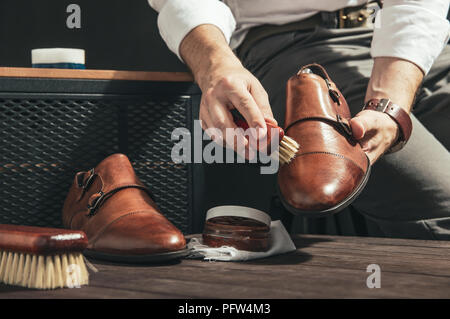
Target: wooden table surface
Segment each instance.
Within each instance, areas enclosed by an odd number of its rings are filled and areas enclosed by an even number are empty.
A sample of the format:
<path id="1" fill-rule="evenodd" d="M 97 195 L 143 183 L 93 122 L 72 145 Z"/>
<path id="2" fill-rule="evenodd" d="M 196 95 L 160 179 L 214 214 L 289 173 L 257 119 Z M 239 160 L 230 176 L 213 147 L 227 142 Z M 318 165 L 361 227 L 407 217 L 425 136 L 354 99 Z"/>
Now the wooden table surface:
<path id="1" fill-rule="evenodd" d="M 209 262 L 185 259 L 179 262 L 161 265 L 119 265 L 90 260 L 99 272 L 91 272 L 91 282 L 87 287 L 49 291 L 28 290 L 23 288 L 0 285 L 0 298 L 450 298 L 450 242 L 376 238 L 302 235 L 293 237 L 297 248 L 295 252 L 259 260 L 243 262 Z M 370 274 L 366 270 L 368 264 L 378 264 L 381 269 L 381 288 L 368 288 L 365 281 Z"/>

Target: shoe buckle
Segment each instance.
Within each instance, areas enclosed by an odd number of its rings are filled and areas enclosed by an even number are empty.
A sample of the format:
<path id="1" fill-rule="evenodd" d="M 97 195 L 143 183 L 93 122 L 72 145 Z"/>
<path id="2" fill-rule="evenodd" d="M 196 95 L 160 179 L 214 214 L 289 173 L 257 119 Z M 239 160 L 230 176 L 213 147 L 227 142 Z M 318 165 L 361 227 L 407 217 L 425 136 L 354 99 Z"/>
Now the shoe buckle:
<path id="1" fill-rule="evenodd" d="M 333 101 L 339 105 L 341 105 L 340 96 L 339 92 L 338 92 L 334 89 L 333 88 L 330 81 L 327 79 L 325 79 L 329 93 Z"/>
<path id="2" fill-rule="evenodd" d="M 92 182 L 95 175 L 94 168 L 88 171 L 89 175 L 88 177 L 84 182 L 83 179 L 82 179 L 78 181 L 78 187 L 82 188 L 84 191 L 88 189 Z"/>
<path id="3" fill-rule="evenodd" d="M 337 115 L 337 121 L 338 123 L 343 129 L 347 135 L 352 136 L 352 132 L 351 128 L 348 123 L 344 122 L 342 117 L 338 114 Z"/>
<path id="4" fill-rule="evenodd" d="M 103 199 L 105 194 L 103 191 L 100 191 L 95 195 L 99 195 L 93 199 L 92 203 L 88 203 L 87 208 L 89 211 L 87 215 L 85 216 L 90 217 L 94 216 L 95 213 Z"/>

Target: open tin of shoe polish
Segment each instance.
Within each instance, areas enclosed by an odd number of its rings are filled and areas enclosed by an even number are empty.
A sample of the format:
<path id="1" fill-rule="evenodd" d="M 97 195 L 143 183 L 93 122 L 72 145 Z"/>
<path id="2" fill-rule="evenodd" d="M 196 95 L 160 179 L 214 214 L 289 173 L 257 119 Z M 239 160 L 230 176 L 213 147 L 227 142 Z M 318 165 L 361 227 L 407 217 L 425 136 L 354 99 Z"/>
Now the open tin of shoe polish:
<path id="1" fill-rule="evenodd" d="M 220 206 L 209 209 L 207 213 L 203 234 L 203 243 L 211 247 L 230 246 L 240 250 L 259 252 L 263 252 L 269 250 L 270 242 L 270 227 L 271 219 L 269 215 L 259 210 L 242 206 Z"/>

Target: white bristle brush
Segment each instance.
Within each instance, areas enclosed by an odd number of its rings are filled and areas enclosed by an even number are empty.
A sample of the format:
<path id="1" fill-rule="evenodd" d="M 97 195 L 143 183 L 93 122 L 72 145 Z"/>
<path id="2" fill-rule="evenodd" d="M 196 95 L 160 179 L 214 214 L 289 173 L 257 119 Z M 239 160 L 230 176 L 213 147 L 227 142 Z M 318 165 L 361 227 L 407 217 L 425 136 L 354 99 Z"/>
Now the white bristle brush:
<path id="1" fill-rule="evenodd" d="M 89 277 L 82 252 L 87 246 L 88 241 L 84 232 L 53 228 L 47 228 L 27 226 L 8 225 L 0 224 L 0 282 L 5 284 L 38 289 L 52 289 L 66 287 L 78 287 L 88 284 Z"/>

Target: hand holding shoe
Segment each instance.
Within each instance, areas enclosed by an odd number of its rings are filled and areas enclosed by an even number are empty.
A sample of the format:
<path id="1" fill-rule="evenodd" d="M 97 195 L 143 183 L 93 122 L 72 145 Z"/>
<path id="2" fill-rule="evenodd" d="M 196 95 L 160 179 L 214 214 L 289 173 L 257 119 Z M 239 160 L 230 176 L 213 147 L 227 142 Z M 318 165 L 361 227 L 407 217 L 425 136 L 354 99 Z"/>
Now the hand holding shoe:
<path id="1" fill-rule="evenodd" d="M 372 166 L 391 146 L 394 142 L 398 140 L 399 134 L 399 128 L 396 122 L 388 115 L 384 113 L 370 110 L 363 110 L 350 120 L 351 127 L 354 138 L 359 141 L 363 151 L 366 153 Z"/>

